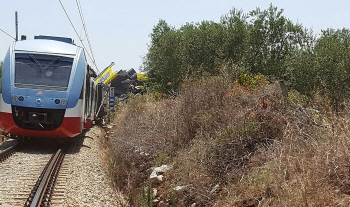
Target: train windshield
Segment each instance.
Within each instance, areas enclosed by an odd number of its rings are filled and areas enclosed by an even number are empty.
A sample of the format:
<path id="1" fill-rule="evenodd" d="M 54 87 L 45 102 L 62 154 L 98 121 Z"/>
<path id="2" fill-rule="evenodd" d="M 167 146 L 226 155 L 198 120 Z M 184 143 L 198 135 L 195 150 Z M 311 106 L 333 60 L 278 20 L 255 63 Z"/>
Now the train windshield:
<path id="1" fill-rule="evenodd" d="M 15 87 L 20 88 L 42 89 L 45 90 L 65 91 L 67 90 L 72 67 L 73 62 L 73 58 L 52 55 L 34 54 L 17 53 L 15 56 Z"/>

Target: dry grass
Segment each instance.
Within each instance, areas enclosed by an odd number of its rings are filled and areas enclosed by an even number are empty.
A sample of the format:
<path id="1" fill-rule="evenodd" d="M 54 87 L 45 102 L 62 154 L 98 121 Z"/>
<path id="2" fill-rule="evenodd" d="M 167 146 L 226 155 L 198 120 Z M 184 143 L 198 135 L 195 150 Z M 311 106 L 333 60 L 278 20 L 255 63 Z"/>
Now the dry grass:
<path id="1" fill-rule="evenodd" d="M 176 102 L 169 100 L 158 102 L 151 96 L 136 96 L 130 100 L 127 104 L 119 106 L 120 108 L 117 113 L 113 123 L 114 127 L 112 133 L 114 133 L 109 141 L 111 150 L 110 159 L 111 166 L 113 174 L 113 178 L 116 184 L 129 198 L 129 202 L 134 205 L 142 186 L 147 180 L 150 173 L 150 168 L 154 166 L 157 158 L 159 162 L 164 162 L 170 154 L 174 154 L 175 151 L 174 146 L 177 142 L 176 125 Z"/>
<path id="2" fill-rule="evenodd" d="M 240 180 L 227 186 L 223 194 L 224 200 L 219 201 L 219 206 L 349 206 L 350 202 L 349 155 L 348 125 L 350 120 L 348 118 L 332 117 L 323 118 L 323 126 L 308 125 L 306 126 L 299 126 L 306 123 L 288 121 L 286 129 L 281 141 L 277 142 L 262 151 L 256 156 L 251 158 L 251 163 L 261 160 L 261 157 L 265 157 L 266 162 L 258 168 L 247 166 L 248 170 Z"/>
<path id="3" fill-rule="evenodd" d="M 183 85 L 182 90 L 176 98 L 158 100 L 150 94 L 132 98 L 118 110 L 114 123 L 113 135 L 109 141 L 111 149 L 110 153 L 111 167 L 116 185 L 129 197 L 130 205 L 135 206 L 142 187 L 147 181 L 151 167 L 163 164 L 170 164 L 174 167 L 166 175 L 166 181 L 158 187 L 160 198 L 175 206 L 188 206 L 195 203 L 199 206 L 268 206 L 348 206 L 350 202 L 350 161 L 348 136 L 350 135 L 349 126 L 350 119 L 340 115 L 335 116 L 327 111 L 327 103 L 318 97 L 318 104 L 323 103 L 321 112 L 305 107 L 313 101 L 304 101 L 294 93 L 292 99 L 289 103 L 281 97 L 281 92 L 278 84 L 259 85 L 254 89 L 246 85 L 239 85 L 226 78 L 207 77 L 200 80 L 190 81 Z M 188 186 L 181 191 L 173 191 L 175 186 Z M 302 107 L 297 101 L 303 101 Z"/>

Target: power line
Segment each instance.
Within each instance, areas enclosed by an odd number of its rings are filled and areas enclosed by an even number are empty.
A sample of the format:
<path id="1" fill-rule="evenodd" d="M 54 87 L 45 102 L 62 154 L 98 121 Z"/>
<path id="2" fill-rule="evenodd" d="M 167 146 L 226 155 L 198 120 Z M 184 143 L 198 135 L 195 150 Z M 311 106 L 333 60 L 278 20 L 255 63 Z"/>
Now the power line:
<path id="1" fill-rule="evenodd" d="M 99 71 L 96 64 L 93 60 L 91 56 L 85 46 L 82 40 L 79 36 L 77 31 L 74 26 L 72 22 L 61 1 L 62 0 L 59 0 L 60 3 L 70 23 L 74 30 L 82 45 L 88 55 L 90 59 L 94 64 L 97 70 L 98 73 Z"/>
<path id="2" fill-rule="evenodd" d="M 89 37 L 86 26 L 83 13 L 80 2 L 79 0 L 76 0 L 77 5 L 79 12 L 82 23 L 85 33 L 85 35 L 87 39 L 89 45 L 90 51 L 91 52 L 94 63 L 96 66 L 96 61 L 94 56 L 92 48 Z"/>
<path id="3" fill-rule="evenodd" d="M 62 3 L 61 0 L 59 0 L 60 3 L 70 23 L 79 39 L 82 44 L 82 45 L 86 51 L 90 59 L 93 63 L 95 63 L 89 53 L 84 44 L 82 40 L 79 36 L 77 31 L 74 26 L 69 16 Z M 96 63 L 95 66 L 98 71 Z"/>
<path id="4" fill-rule="evenodd" d="M 7 35 L 15 40 L 16 40 L 16 39 L 4 31 L 5 30 L 0 29 L 0 31 L 1 31 Z"/>
<path id="5" fill-rule="evenodd" d="M 90 49 L 90 51 L 94 60 L 95 62 L 95 60 L 92 49 L 89 39 L 89 38 L 86 26 L 83 14 L 80 2 L 79 0 L 76 0 L 77 5 L 79 12 L 83 27 L 84 31 L 85 31 L 85 35 L 88 41 Z"/>

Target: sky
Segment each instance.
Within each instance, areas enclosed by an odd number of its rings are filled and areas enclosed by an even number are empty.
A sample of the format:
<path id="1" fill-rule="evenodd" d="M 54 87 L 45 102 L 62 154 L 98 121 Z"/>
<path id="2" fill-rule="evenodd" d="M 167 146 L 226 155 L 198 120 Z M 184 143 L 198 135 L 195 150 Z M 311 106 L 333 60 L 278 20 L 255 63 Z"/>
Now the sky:
<path id="1" fill-rule="evenodd" d="M 112 62 L 116 64 L 111 69 L 115 71 L 133 69 L 140 71 L 142 59 L 146 54 L 150 43 L 150 35 L 154 26 L 162 19 L 177 29 L 188 22 L 200 22 L 204 20 L 219 22 L 221 16 L 226 14 L 233 8 L 242 9 L 245 14 L 256 8 L 267 9 L 271 3 L 284 11 L 284 16 L 296 23 L 300 23 L 307 28 L 312 28 L 315 35 L 323 29 L 332 28 L 350 28 L 350 0 L 344 0 L 296 0 L 292 1 L 288 0 L 191 0 L 131 0 L 127 1 L 113 0 L 79 0 L 83 13 L 92 49 L 92 53 L 96 62 L 97 68 L 100 72 Z M 15 38 L 15 11 L 18 11 L 19 29 L 19 36 L 26 35 L 28 39 L 32 39 L 36 35 L 46 35 L 68 37 L 73 38 L 78 46 L 82 45 L 62 8 L 59 0 L 1 0 L 0 19 L 0 28 Z M 83 40 L 83 44 L 89 49 L 87 39 L 84 32 L 76 1 L 72 0 L 61 0 L 74 26 Z M 14 40 L 0 31 L 0 60 L 3 60 L 8 49 Z"/>

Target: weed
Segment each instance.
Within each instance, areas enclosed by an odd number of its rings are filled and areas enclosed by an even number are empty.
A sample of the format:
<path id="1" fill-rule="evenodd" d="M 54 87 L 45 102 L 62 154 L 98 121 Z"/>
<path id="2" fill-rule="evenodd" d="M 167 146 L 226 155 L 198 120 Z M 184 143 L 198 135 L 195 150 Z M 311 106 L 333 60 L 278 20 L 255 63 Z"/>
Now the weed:
<path id="1" fill-rule="evenodd" d="M 142 188 L 142 193 L 137 199 L 137 206 L 140 207 L 153 207 L 153 201 L 155 198 L 154 194 L 153 196 L 153 190 L 150 181 L 148 180 L 146 184 Z"/>
<path id="2" fill-rule="evenodd" d="M 156 167 L 159 167 L 163 165 L 164 164 L 166 164 L 167 157 L 166 153 L 160 151 L 157 156 L 156 159 L 155 163 Z"/>
<path id="3" fill-rule="evenodd" d="M 177 192 L 174 190 L 171 196 L 171 203 L 173 207 L 177 207 L 178 205 Z"/>

